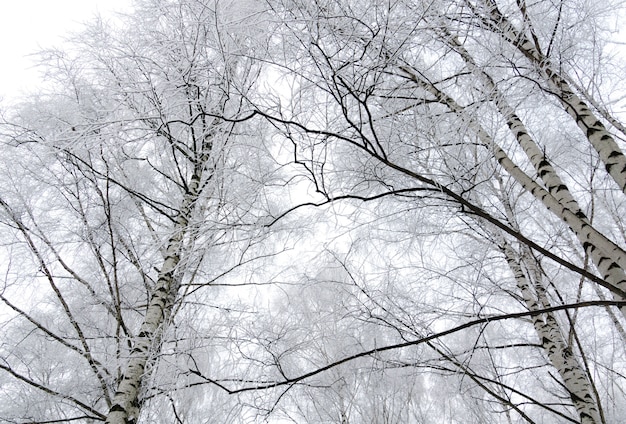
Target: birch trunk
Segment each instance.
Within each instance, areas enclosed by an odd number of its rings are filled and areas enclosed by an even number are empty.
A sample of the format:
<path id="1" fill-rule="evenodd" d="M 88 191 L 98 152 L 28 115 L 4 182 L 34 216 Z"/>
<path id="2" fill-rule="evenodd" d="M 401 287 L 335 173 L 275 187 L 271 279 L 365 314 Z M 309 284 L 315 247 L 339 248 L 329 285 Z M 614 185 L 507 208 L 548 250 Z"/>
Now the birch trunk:
<path id="1" fill-rule="evenodd" d="M 566 111 L 575 121 L 597 153 L 604 164 L 607 171 L 622 191 L 626 195 L 626 158 L 613 137 L 602 122 L 595 115 L 587 105 L 585 101 L 579 97 L 571 87 L 566 78 L 553 67 L 550 61 L 529 38 L 516 29 L 510 21 L 501 13 L 494 0 L 484 0 L 492 21 L 497 26 L 503 37 L 513 45 L 538 68 L 550 85 L 556 92 L 558 98 Z"/>
<path id="2" fill-rule="evenodd" d="M 591 381 L 565 340 L 556 317 L 551 312 L 540 315 L 532 315 L 532 322 L 543 347 L 551 363 L 558 372 L 563 382 L 563 386 L 566 390 L 580 418 L 581 424 L 594 424 L 602 422 L 597 404 L 594 397 Z M 551 306 L 546 294 L 540 275 L 534 263 L 534 258 L 523 257 L 520 261 L 525 264 L 529 272 L 524 271 L 513 250 L 508 243 L 504 243 L 504 251 L 507 262 L 514 275 L 517 284 L 527 308 L 531 311 L 547 308 Z"/>
<path id="3" fill-rule="evenodd" d="M 481 76 L 485 86 L 485 90 L 492 95 L 495 104 L 501 115 L 505 118 L 510 131 L 526 155 L 551 196 L 560 204 L 573 213 L 580 221 L 581 232 L 575 232 L 581 243 L 596 267 L 608 282 L 619 288 L 623 289 L 626 281 L 626 275 L 622 264 L 621 268 L 612 254 L 624 251 L 610 240 L 602 235 L 602 239 L 597 243 L 591 242 L 584 234 L 584 228 L 593 226 L 568 188 L 530 134 L 526 127 L 513 108 L 506 100 L 489 74 L 478 67 L 469 53 L 456 38 L 446 34 L 448 43 L 455 49 L 474 73 Z M 561 217 L 567 222 L 567 218 Z"/>
<path id="4" fill-rule="evenodd" d="M 537 199 L 552 213 L 567 224 L 577 237 L 584 249 L 592 253 L 594 262 L 604 279 L 622 292 L 626 291 L 626 274 L 624 270 L 626 266 L 626 252 L 621 248 L 590 225 L 585 216 L 571 210 L 572 202 L 565 200 L 562 190 L 560 195 L 563 203 L 529 176 L 512 161 L 487 132 L 475 119 L 469 117 L 468 124 L 475 132 L 483 144 L 492 151 L 494 157 L 507 173 L 513 177 L 523 188 Z M 464 108 L 449 96 L 427 81 L 419 77 L 417 73 L 407 66 L 402 66 L 401 69 L 408 77 L 430 93 L 441 103 L 445 105 L 452 111 L 463 117 Z M 542 163 L 536 164 L 546 176 L 546 165 Z M 528 149 L 529 138 L 522 140 Z M 538 157 L 533 154 L 533 160 L 537 163 Z M 519 137 L 526 137 L 527 131 Z M 621 312 L 626 316 L 626 309 Z"/>
<path id="5" fill-rule="evenodd" d="M 199 173 L 194 174 L 188 190 L 183 199 L 181 209 L 164 254 L 164 261 L 158 276 L 157 282 L 148 305 L 146 313 L 138 334 L 135 338 L 132 350 L 113 399 L 113 403 L 106 420 L 106 424 L 132 424 L 138 421 L 142 399 L 141 395 L 142 387 L 148 375 L 148 367 L 155 361 L 160 345 L 161 337 L 167 325 L 167 320 L 171 313 L 178 289 L 176 270 L 181 258 L 181 248 L 188 224 L 200 192 L 201 169 Z"/>

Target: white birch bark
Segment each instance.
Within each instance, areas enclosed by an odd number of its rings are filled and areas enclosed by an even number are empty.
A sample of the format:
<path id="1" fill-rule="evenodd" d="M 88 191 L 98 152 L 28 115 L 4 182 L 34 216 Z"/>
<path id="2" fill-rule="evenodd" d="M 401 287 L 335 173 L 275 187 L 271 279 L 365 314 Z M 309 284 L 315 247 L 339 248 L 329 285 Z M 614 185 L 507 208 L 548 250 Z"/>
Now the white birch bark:
<path id="1" fill-rule="evenodd" d="M 567 223 L 585 249 L 594 251 L 597 261 L 596 265 L 602 276 L 620 291 L 626 291 L 626 275 L 623 271 L 626 267 L 626 252 L 598 231 L 578 214 L 570 209 L 571 203 L 562 203 L 515 164 L 476 120 L 470 118 L 468 124 L 476 133 L 483 144 L 492 151 L 496 160 L 523 188 L 537 199 L 552 213 L 560 219 Z M 434 96 L 440 102 L 445 105 L 451 110 L 463 116 L 464 110 L 456 101 L 431 84 L 423 80 L 407 66 L 402 66 L 401 70 L 405 73 L 415 82 Z M 542 165 L 542 170 L 546 168 Z M 626 310 L 622 312 L 626 315 Z"/>
<path id="2" fill-rule="evenodd" d="M 551 363 L 558 372 L 563 382 L 563 386 L 566 390 L 580 418 L 581 424 L 594 424 L 602 422 L 597 404 L 594 397 L 591 382 L 563 336 L 558 322 L 552 313 L 547 313 L 540 315 L 532 315 L 531 320 L 543 347 Z M 520 261 L 510 245 L 504 241 L 504 251 L 507 262 L 514 275 L 517 284 L 527 308 L 531 311 L 547 308 L 551 305 L 545 293 L 545 288 L 533 258 L 523 257 Z M 529 272 L 523 270 L 519 262 L 523 262 Z"/>
<path id="3" fill-rule="evenodd" d="M 580 228 L 591 227 L 592 225 L 569 190 L 547 158 L 530 134 L 522 121 L 506 100 L 489 74 L 477 66 L 469 53 L 457 39 L 448 35 L 447 40 L 466 62 L 472 72 L 480 76 L 484 83 L 486 91 L 490 93 L 498 110 L 506 120 L 510 131 L 526 155 L 551 196 L 559 203 L 580 219 Z M 608 282 L 617 287 L 623 287 L 626 280 L 626 275 L 623 268 L 613 259 L 612 253 L 621 250 L 615 243 L 599 233 L 603 239 L 601 244 L 594 243 L 576 233 L 583 247 L 588 253 L 594 264 Z"/>
<path id="4" fill-rule="evenodd" d="M 562 74 L 556 71 L 547 57 L 524 34 L 517 30 L 499 10 L 494 0 L 484 0 L 492 19 L 498 27 L 503 37 L 516 47 L 519 51 L 533 63 L 544 76 L 550 85 L 556 92 L 558 98 L 566 111 L 575 121 L 597 153 L 604 164 L 607 171 L 622 191 L 626 194 L 626 158 L 613 137 L 602 122 L 597 118 L 584 101 L 575 92 Z"/>
<path id="5" fill-rule="evenodd" d="M 169 240 L 165 251 L 164 260 L 142 324 L 136 337 L 125 368 L 113 399 L 113 403 L 106 420 L 106 424 L 129 424 L 138 422 L 141 404 L 141 392 L 150 362 L 154 361 L 159 348 L 161 336 L 165 328 L 178 288 L 177 280 L 175 275 L 177 266 L 181 259 L 180 254 L 184 236 L 197 199 L 200 191 L 201 172 L 193 176 L 188 190 L 183 199 L 180 213 L 172 230 L 173 234 Z"/>

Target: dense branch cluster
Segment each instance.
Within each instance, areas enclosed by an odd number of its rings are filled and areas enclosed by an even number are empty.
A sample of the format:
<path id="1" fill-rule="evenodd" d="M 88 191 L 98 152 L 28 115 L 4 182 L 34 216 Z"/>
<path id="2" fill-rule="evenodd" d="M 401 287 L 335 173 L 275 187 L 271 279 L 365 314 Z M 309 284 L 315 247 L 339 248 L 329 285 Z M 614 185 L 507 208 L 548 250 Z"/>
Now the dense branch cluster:
<path id="1" fill-rule="evenodd" d="M 626 131 L 621 114 L 623 64 L 611 25 L 621 25 L 622 2 L 477 0 L 381 1 L 367 0 L 135 0 L 132 13 L 94 21 L 61 49 L 41 53 L 47 82 L 38 93 L 3 104 L 0 123 L 0 268 L 3 279 L 0 289 L 0 421 L 15 423 L 95 422 L 118 423 L 294 422 L 387 423 L 620 423 L 626 418 Z"/>

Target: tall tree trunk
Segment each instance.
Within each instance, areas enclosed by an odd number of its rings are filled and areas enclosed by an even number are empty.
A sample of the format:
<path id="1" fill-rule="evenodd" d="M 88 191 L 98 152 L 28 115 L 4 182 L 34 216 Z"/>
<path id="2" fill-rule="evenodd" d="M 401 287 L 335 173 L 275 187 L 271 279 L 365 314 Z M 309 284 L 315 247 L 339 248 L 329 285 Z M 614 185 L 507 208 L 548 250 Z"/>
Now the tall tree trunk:
<path id="1" fill-rule="evenodd" d="M 605 279 L 613 285 L 623 290 L 626 286 L 626 274 L 623 267 L 625 265 L 620 266 L 614 254 L 621 255 L 623 251 L 620 247 L 604 236 L 593 241 L 585 235 L 585 229 L 593 226 L 568 188 L 530 134 L 522 121 L 500 91 L 497 85 L 488 73 L 478 67 L 470 54 L 456 38 L 445 32 L 446 41 L 455 49 L 464 60 L 472 72 L 482 77 L 486 92 L 490 93 L 498 110 L 506 120 L 510 131 L 524 152 L 547 189 L 557 202 L 570 211 L 580 220 L 580 230 L 576 230 L 569 224 L 576 234 L 581 244 Z M 564 216 L 559 217 L 569 223 Z M 616 296 L 616 300 L 623 300 Z"/>
<path id="2" fill-rule="evenodd" d="M 511 160 L 483 127 L 474 118 L 469 118 L 469 126 L 477 135 L 480 141 L 493 153 L 494 157 L 504 170 L 557 217 L 567 223 L 585 249 L 591 253 L 596 266 L 605 280 L 622 292 L 626 291 L 626 275 L 624 271 L 626 264 L 626 252 L 592 226 L 584 215 L 570 209 L 572 202 L 565 199 L 562 189 L 560 191 L 560 200 L 529 176 Z M 465 109 L 453 99 L 434 85 L 420 77 L 418 73 L 408 66 L 402 66 L 401 70 L 412 80 L 435 97 L 437 101 L 446 106 L 453 112 L 463 116 Z M 547 179 L 546 166 L 533 154 L 533 160 Z M 524 134 L 519 135 L 528 151 L 529 141 Z M 556 179 L 555 174 L 550 174 L 550 183 Z M 513 128 L 519 130 L 517 121 Z M 626 309 L 622 308 L 622 312 L 626 317 Z M 620 295 L 619 300 L 623 300 Z"/>
<path id="3" fill-rule="evenodd" d="M 544 55 L 537 44 L 532 42 L 526 35 L 516 29 L 514 25 L 502 14 L 494 0 L 484 0 L 490 18 L 500 34 L 534 64 L 555 91 L 558 98 L 566 111 L 575 121 L 597 153 L 604 164 L 607 171 L 622 191 L 626 194 L 626 158 L 613 137 L 604 125 L 587 105 L 585 101 L 581 99 L 571 87 L 566 78 L 560 72 L 556 71 L 549 58 Z"/>
<path id="4" fill-rule="evenodd" d="M 543 347 L 551 363 L 558 372 L 563 382 L 563 386 L 566 390 L 583 424 L 593 424 L 602 423 L 598 406 L 595 400 L 592 384 L 582 366 L 574 355 L 571 347 L 567 344 L 556 318 L 551 312 L 540 315 L 532 315 L 532 322 Z M 517 284 L 527 308 L 531 311 L 549 308 L 551 305 L 546 295 L 544 285 L 534 259 L 523 253 L 519 259 L 510 245 L 504 241 L 503 250 L 508 264 L 514 275 Z M 521 263 L 525 265 L 527 272 L 522 268 Z"/>
<path id="5" fill-rule="evenodd" d="M 138 334 L 135 338 L 132 349 L 113 399 L 113 403 L 106 420 L 106 424 L 130 424 L 138 422 L 140 412 L 142 387 L 149 375 L 148 368 L 155 360 L 161 345 L 161 337 L 167 326 L 167 321 L 172 311 L 178 291 L 179 284 L 176 275 L 176 269 L 181 259 L 181 250 L 185 233 L 195 205 L 201 190 L 200 183 L 202 172 L 200 168 L 199 173 L 194 174 L 182 202 L 180 213 L 172 230 L 173 234 L 169 240 L 165 251 L 163 264 L 149 302 L 144 319 Z"/>

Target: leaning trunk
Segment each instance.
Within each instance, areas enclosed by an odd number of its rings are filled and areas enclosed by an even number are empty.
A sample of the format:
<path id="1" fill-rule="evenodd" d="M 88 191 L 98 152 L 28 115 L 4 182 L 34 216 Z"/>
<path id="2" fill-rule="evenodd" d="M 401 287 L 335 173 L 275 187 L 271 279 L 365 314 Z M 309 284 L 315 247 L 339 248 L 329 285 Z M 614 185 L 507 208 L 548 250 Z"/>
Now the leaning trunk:
<path id="1" fill-rule="evenodd" d="M 623 193 L 626 193 L 626 157 L 607 128 L 595 115 L 586 103 L 572 88 L 568 82 L 566 77 L 553 66 L 549 58 L 544 55 L 532 41 L 522 33 L 516 29 L 512 23 L 500 12 L 495 0 L 485 0 L 491 20 L 497 27 L 505 39 L 513 45 L 528 59 L 535 65 L 540 73 L 545 77 L 551 88 L 555 90 L 556 94 L 564 109 L 574 120 L 596 152 L 603 163 L 607 171 Z"/>
<path id="2" fill-rule="evenodd" d="M 557 371 L 562 380 L 563 387 L 567 390 L 569 396 L 583 424 L 594 424 L 602 422 L 597 403 L 594 396 L 592 384 L 582 366 L 574 355 L 572 349 L 565 340 L 556 317 L 551 312 L 539 315 L 532 315 L 532 322 L 546 354 L 552 365 Z M 545 293 L 545 289 L 534 264 L 534 259 L 529 257 L 527 261 L 522 260 L 531 272 L 525 272 L 509 244 L 505 242 L 503 250 L 510 268 L 513 273 L 517 284 L 527 308 L 531 311 L 549 308 L 551 305 Z"/>
<path id="3" fill-rule="evenodd" d="M 167 326 L 167 320 L 171 313 L 178 290 L 176 271 L 177 266 L 180 261 L 180 253 L 186 229 L 200 191 L 200 173 L 193 176 L 188 191 L 184 196 L 180 214 L 173 229 L 173 234 L 168 243 L 164 256 L 164 261 L 159 274 L 157 282 L 150 299 L 144 319 L 134 343 L 114 396 L 112 405 L 106 420 L 106 424 L 129 424 L 138 422 L 140 412 L 142 387 L 149 375 L 150 365 L 154 362 L 161 345 L 161 337 Z"/>

